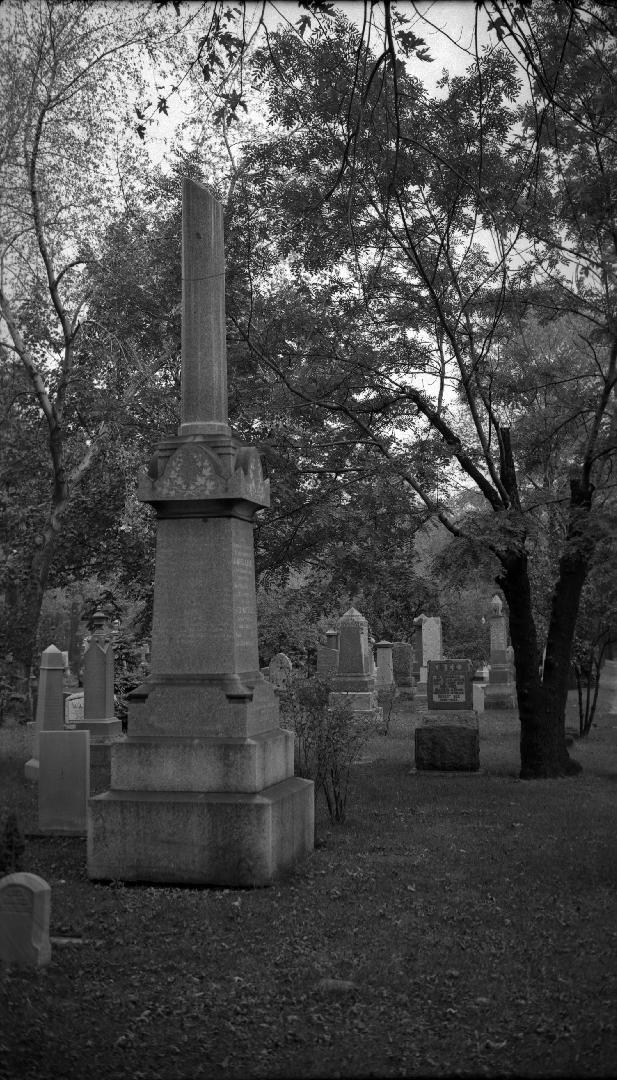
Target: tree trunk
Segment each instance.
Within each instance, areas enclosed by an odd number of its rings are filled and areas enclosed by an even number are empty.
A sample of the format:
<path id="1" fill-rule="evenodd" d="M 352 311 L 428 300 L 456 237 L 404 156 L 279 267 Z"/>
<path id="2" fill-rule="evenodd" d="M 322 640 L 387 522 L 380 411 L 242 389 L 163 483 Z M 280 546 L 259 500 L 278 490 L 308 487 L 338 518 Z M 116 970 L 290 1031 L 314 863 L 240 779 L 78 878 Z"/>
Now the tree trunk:
<path id="1" fill-rule="evenodd" d="M 521 778 L 526 779 L 565 776 L 579 771 L 580 767 L 568 757 L 565 739 L 565 697 L 547 693 L 546 686 L 540 679 L 538 643 L 531 602 L 531 595 L 526 554 L 519 551 L 506 553 L 501 560 L 505 570 L 498 579 L 506 597 L 509 609 L 509 625 L 515 660 L 516 684 L 520 723 Z M 565 668 L 564 692 L 567 697 L 567 682 L 568 664 Z"/>
<path id="2" fill-rule="evenodd" d="M 23 722 L 33 720 L 33 704 L 30 679 L 35 656 L 36 642 L 42 604 L 55 542 L 55 533 L 50 531 L 46 536 L 42 546 L 36 549 L 28 565 L 24 563 L 11 569 L 5 593 L 6 611 L 6 621 L 2 636 L 5 656 L 11 657 L 6 666 L 6 676 L 11 684 L 9 710 L 14 718 Z"/>
<path id="3" fill-rule="evenodd" d="M 539 677 L 537 640 L 531 605 L 531 598 L 526 555 L 519 552 L 506 552 L 502 558 L 504 573 L 499 579 L 510 607 L 510 630 L 515 653 L 517 691 L 521 728 L 521 778 L 547 778 L 574 775 L 581 771 L 581 765 L 569 757 L 566 745 L 565 722 L 571 652 L 581 593 L 584 584 L 593 547 L 588 527 L 593 489 L 578 473 L 570 478 L 570 513 L 563 552 L 559 564 L 559 575 L 553 593 L 542 682 Z"/>

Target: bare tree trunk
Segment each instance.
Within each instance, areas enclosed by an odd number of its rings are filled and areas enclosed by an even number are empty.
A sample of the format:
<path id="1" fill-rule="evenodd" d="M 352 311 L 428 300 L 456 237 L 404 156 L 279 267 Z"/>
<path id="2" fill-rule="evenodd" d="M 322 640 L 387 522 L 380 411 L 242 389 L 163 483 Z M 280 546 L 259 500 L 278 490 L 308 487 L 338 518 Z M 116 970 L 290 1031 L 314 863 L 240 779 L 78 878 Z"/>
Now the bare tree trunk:
<path id="1" fill-rule="evenodd" d="M 42 604 L 55 544 L 56 534 L 49 530 L 41 547 L 37 548 L 28 565 L 24 564 L 12 572 L 5 592 L 6 610 L 6 623 L 3 634 L 5 656 L 9 654 L 13 658 L 7 666 L 7 675 L 11 682 L 11 711 L 18 720 L 27 721 L 33 719 L 33 707 L 30 680 L 35 654 L 37 634 Z"/>
<path id="2" fill-rule="evenodd" d="M 505 570 L 498 580 L 505 594 L 509 609 L 510 632 L 515 658 L 517 696 L 520 721 L 521 778 L 525 779 L 553 777 L 571 775 L 580 771 L 580 766 L 568 756 L 565 737 L 565 711 L 571 638 L 561 635 L 560 648 L 566 652 L 559 657 L 559 663 L 550 685 L 540 681 L 538 644 L 531 603 L 531 595 L 526 554 L 518 552 L 509 552 L 502 560 Z M 563 602 L 560 595 L 559 612 Z"/>

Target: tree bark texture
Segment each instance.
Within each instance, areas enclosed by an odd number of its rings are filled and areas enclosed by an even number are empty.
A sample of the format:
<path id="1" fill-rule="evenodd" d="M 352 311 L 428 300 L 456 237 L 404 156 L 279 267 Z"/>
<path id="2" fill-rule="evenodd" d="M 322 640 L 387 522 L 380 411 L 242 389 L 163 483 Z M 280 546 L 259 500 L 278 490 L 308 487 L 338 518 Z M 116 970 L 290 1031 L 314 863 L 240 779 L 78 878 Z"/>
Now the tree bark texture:
<path id="1" fill-rule="evenodd" d="M 504 553 L 501 559 L 504 570 L 498 580 L 503 589 L 509 608 L 510 633 L 515 656 L 516 682 L 521 730 L 521 778 L 544 778 L 573 775 L 581 771 L 581 766 L 569 756 L 566 744 L 565 719 L 568 689 L 571 651 L 581 593 L 587 573 L 593 545 L 587 528 L 593 490 L 582 483 L 578 476 L 571 479 L 570 515 L 566 539 L 553 594 L 543 675 L 539 670 L 539 653 L 533 616 L 526 554 L 519 550 Z"/>

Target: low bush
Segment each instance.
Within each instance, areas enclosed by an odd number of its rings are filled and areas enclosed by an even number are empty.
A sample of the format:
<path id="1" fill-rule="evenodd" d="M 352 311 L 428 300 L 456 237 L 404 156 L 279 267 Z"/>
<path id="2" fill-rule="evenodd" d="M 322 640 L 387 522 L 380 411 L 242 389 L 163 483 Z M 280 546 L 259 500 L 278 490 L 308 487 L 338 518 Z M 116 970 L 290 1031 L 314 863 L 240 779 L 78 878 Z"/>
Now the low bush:
<path id="1" fill-rule="evenodd" d="M 281 696 L 283 723 L 294 731 L 296 774 L 314 781 L 316 792 L 323 791 L 331 821 L 335 823 L 345 821 L 351 767 L 358 759 L 368 740 L 375 734 L 376 726 L 373 717 L 354 714 L 348 704 L 330 707 L 328 703 L 331 685 L 328 681 L 317 677 L 307 678 L 294 677 Z"/>

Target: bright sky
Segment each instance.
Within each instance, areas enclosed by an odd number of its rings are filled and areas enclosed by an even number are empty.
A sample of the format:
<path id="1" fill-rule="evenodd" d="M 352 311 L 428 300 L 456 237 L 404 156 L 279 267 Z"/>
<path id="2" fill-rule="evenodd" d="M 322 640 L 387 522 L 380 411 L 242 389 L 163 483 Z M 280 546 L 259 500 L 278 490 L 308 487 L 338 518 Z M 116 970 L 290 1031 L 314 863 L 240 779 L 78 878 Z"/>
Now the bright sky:
<path id="1" fill-rule="evenodd" d="M 430 93 L 436 93 L 436 84 L 446 69 L 452 76 L 462 74 L 473 60 L 476 7 L 474 0 L 402 0 L 396 4 L 396 11 L 410 19 L 410 27 L 417 36 L 424 39 L 432 59 L 430 63 L 411 58 L 408 68 L 412 74 L 422 79 Z M 160 116 L 154 130 L 149 132 L 148 147 L 153 158 L 159 162 L 165 157 L 167 143 L 183 112 L 181 102 L 171 99 L 169 118 Z M 301 16 L 308 13 L 294 0 L 269 0 L 265 16 L 267 25 L 272 28 L 281 22 L 296 23 Z M 364 16 L 364 3 L 360 0 L 336 3 L 348 18 L 353 18 L 361 27 Z M 249 28 L 252 14 L 256 23 L 262 8 L 261 0 L 248 0 L 244 6 Z M 482 10 L 477 15 L 480 28 L 480 46 L 488 41 L 486 13 Z"/>
<path id="2" fill-rule="evenodd" d="M 432 92 L 445 67 L 453 75 L 462 74 L 473 59 L 476 6 L 474 0 L 401 0 L 396 5 L 396 12 L 409 18 L 410 27 L 416 35 L 424 39 L 434 62 L 413 61 L 413 74 L 421 77 Z M 276 24 L 276 14 L 295 23 L 301 15 L 307 13 L 291 0 L 270 0 L 271 16 L 267 21 Z M 364 17 L 364 3 L 360 0 L 350 0 L 335 4 L 347 17 L 355 20 L 361 27 Z M 478 14 L 481 45 L 487 41 L 486 29 L 488 18 L 482 9 Z"/>

